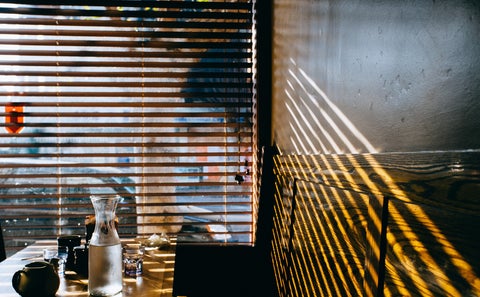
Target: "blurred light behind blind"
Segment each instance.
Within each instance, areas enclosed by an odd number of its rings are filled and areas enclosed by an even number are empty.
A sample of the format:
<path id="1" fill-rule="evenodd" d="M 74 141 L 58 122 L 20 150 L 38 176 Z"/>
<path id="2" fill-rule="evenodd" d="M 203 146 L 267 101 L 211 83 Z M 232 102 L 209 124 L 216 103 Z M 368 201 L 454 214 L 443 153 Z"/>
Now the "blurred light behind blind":
<path id="1" fill-rule="evenodd" d="M 0 132 L 0 216 L 4 234 L 9 251 L 42 238 L 54 238 L 61 234 L 84 234 L 84 215 L 94 214 L 88 195 L 116 193 L 123 197 L 118 209 L 121 237 L 164 232 L 178 235 L 178 240 L 212 242 L 250 243 L 252 239 L 252 180 L 245 174 L 252 162 L 252 4 L 247 1 L 72 1 L 2 1 L 0 8 L 0 118 L 3 126 Z M 245 179 L 243 183 L 236 183 L 235 174 Z M 7 129 L 22 130 L 18 133 L 8 133 Z"/>

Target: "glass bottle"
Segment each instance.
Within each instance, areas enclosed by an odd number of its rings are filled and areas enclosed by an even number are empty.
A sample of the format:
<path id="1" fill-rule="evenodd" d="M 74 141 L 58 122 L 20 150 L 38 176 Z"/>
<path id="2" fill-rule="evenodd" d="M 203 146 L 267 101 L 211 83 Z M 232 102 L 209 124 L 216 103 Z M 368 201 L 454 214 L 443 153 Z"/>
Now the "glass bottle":
<path id="1" fill-rule="evenodd" d="M 115 225 L 115 209 L 120 199 L 119 195 L 101 196 L 92 195 L 90 198 L 95 211 L 95 228 L 89 243 L 89 250 L 88 255 L 89 259 L 88 272 L 88 291 L 91 296 L 112 296 L 117 294 L 122 291 L 122 246 Z"/>

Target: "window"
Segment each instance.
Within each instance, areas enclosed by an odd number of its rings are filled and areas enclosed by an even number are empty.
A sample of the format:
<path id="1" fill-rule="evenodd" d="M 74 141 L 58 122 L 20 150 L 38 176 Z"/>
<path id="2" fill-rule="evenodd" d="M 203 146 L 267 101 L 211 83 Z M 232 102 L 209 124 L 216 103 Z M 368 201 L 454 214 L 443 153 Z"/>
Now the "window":
<path id="1" fill-rule="evenodd" d="M 35 1 L 3 1 L 0 5 L 0 118 L 4 127 L 0 133 L 0 216 L 8 254 L 38 239 L 55 237 L 61 234 L 84 234 L 84 216 L 93 213 L 89 195 L 116 193 L 122 197 L 117 213 L 120 221 L 119 234 L 124 237 L 165 232 L 185 241 L 221 242 L 251 244 L 254 219 L 254 202 L 252 196 L 252 179 L 248 173 L 252 167 L 254 78 L 252 13 L 252 1 L 140 1 L 136 0 L 110 1 Z"/>

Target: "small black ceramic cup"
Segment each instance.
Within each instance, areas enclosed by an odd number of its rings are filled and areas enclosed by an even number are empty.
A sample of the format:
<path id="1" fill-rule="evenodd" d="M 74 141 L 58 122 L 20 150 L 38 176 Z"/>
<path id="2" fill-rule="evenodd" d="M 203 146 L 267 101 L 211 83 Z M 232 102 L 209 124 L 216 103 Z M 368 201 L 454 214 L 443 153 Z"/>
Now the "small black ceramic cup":
<path id="1" fill-rule="evenodd" d="M 52 264 L 46 262 L 42 262 L 32 262 L 28 264 L 21 270 L 15 272 L 12 278 L 12 285 L 16 292 L 25 297 L 54 296 L 59 287 L 60 280 Z"/>
<path id="2" fill-rule="evenodd" d="M 88 276 L 88 248 L 85 246 L 78 246 L 74 248 L 75 258 L 75 264 L 74 271 L 83 276 Z"/>
<path id="3" fill-rule="evenodd" d="M 58 246 L 67 246 L 68 248 L 68 254 L 66 266 L 66 269 L 71 270 L 73 270 L 75 265 L 75 259 L 74 248 L 81 245 L 81 236 L 79 235 L 62 235 L 57 238 L 58 244 Z"/>

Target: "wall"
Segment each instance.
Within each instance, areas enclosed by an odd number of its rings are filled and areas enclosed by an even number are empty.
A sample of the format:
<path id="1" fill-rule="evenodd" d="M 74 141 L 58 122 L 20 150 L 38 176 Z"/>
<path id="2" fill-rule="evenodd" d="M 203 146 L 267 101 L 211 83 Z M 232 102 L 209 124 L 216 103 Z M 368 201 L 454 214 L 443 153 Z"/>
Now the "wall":
<path id="1" fill-rule="evenodd" d="M 480 296 L 480 243 L 478 230 L 480 226 L 480 44 L 480 3 L 476 1 L 438 0 L 429 1 L 277 0 L 273 2 L 273 23 L 272 142 L 280 152 L 275 160 L 276 192 L 275 196 L 274 247 L 272 254 L 279 296 L 306 296 L 310 294 L 336 296 Z"/>
<path id="2" fill-rule="evenodd" d="M 275 37 L 274 41 L 275 89 L 275 141 L 287 153 L 397 152 L 402 151 L 456 150 L 480 148 L 479 130 L 480 119 L 477 115 L 480 108 L 478 97 L 480 90 L 480 45 L 478 41 L 480 29 L 480 4 L 475 1 L 351 1 L 275 1 Z M 301 123 L 312 123 L 307 127 Z"/>

